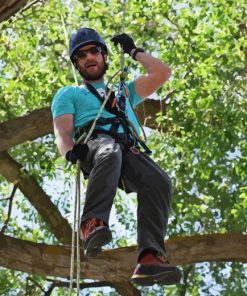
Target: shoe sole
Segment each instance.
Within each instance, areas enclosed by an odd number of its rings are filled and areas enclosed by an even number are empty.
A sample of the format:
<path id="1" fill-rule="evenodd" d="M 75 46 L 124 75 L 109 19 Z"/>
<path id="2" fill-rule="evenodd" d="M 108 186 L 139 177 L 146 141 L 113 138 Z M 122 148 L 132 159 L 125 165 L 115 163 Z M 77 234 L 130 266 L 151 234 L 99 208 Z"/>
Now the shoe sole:
<path id="1" fill-rule="evenodd" d="M 177 273 L 173 271 L 169 272 L 163 273 L 156 275 L 138 275 L 132 276 L 131 281 L 136 284 L 138 285 L 145 286 L 151 286 L 155 284 L 162 285 L 172 285 L 177 284 L 180 282 L 181 278 L 181 274 L 177 272 Z"/>
<path id="2" fill-rule="evenodd" d="M 102 246 L 103 246 L 109 243 L 112 239 L 112 235 L 110 230 L 108 229 L 104 229 L 104 228 L 99 230 L 90 238 L 86 248 L 85 247 L 84 256 L 87 257 L 94 257 L 98 256 L 101 252 L 102 250 Z"/>

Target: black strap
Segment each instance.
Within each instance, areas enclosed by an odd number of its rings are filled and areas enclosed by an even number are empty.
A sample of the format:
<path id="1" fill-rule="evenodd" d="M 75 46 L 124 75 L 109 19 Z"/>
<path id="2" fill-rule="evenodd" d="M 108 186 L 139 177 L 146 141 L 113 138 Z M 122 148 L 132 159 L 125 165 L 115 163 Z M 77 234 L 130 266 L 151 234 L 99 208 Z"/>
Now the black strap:
<path id="1" fill-rule="evenodd" d="M 130 127 L 125 113 L 126 105 L 126 100 L 125 96 L 121 93 L 117 102 L 113 92 L 107 88 L 105 93 L 111 92 L 110 96 L 104 108 L 110 113 L 116 116 L 112 118 L 102 118 L 102 117 L 97 120 L 96 127 L 102 125 L 111 124 L 110 133 L 117 137 L 118 129 L 121 124 L 128 140 L 127 148 L 129 147 L 138 146 L 138 142 L 142 146 L 147 154 L 151 154 L 151 151 L 143 141 L 136 139 Z M 99 99 L 102 104 L 105 100 L 105 96 L 102 97 L 92 85 L 86 82 L 86 86 L 90 92 L 94 95 Z M 102 132 L 98 130 L 97 132 Z"/>
<path id="2" fill-rule="evenodd" d="M 110 95 L 110 96 L 105 106 L 105 109 L 109 112 L 115 115 L 117 115 L 118 111 L 116 107 L 115 101 L 116 101 L 114 93 L 108 88 L 106 89 L 106 93 L 111 92 Z M 94 95 L 99 99 L 101 103 L 103 103 L 105 99 L 105 96 L 102 97 L 94 87 L 94 86 L 88 83 L 86 83 L 86 86 L 90 92 Z"/>

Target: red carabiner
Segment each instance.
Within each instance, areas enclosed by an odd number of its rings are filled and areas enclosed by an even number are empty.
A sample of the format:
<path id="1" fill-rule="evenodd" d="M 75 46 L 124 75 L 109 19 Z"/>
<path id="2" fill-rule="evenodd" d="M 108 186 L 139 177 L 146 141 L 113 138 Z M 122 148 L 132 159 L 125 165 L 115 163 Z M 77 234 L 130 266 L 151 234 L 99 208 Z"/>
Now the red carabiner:
<path id="1" fill-rule="evenodd" d="M 129 148 L 132 153 L 136 155 L 137 155 L 141 152 L 140 151 L 138 148 L 135 147 L 131 147 Z"/>

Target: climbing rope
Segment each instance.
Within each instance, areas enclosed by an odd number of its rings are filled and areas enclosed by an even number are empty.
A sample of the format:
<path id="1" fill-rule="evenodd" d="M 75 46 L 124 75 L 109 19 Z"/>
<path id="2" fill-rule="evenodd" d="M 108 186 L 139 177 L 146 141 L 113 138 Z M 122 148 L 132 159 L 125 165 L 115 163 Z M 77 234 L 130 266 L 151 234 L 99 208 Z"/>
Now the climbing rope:
<path id="1" fill-rule="evenodd" d="M 144 138 L 144 142 L 148 141 L 147 140 L 146 134 L 135 111 L 131 101 L 129 97 L 129 92 L 125 90 L 127 88 L 125 84 L 125 77 L 128 70 L 126 66 L 125 68 L 124 52 L 122 47 L 121 46 L 120 64 L 121 70 L 122 68 L 122 73 L 120 87 L 121 87 L 126 91 L 124 91 L 127 98 L 128 98 L 130 105 L 131 108 L 133 112 L 134 113 L 139 126 L 140 126 Z M 123 0 L 123 6 L 122 25 L 122 32 L 125 32 L 125 26 L 126 20 L 125 22 L 126 14 L 126 0 Z M 139 140 L 139 137 L 136 133 L 136 135 Z M 132 127 L 133 129 L 133 126 Z"/>
<path id="2" fill-rule="evenodd" d="M 75 247 L 76 244 L 76 282 L 77 296 L 79 296 L 80 292 L 80 222 L 79 224 L 80 218 L 80 197 L 81 193 L 80 186 L 80 161 L 78 161 L 77 164 L 77 168 L 75 184 L 75 195 L 74 204 L 73 223 L 72 234 L 71 247 L 71 251 L 70 274 L 70 280 L 69 291 L 68 295 L 71 296 L 72 294 L 73 284 L 74 279 L 74 275 Z M 69 42 L 68 33 L 66 29 L 65 23 L 64 18 L 65 20 L 64 14 L 62 8 L 61 11 L 61 15 L 60 13 L 61 18 L 62 26 L 64 32 L 65 40 L 68 47 Z M 75 70 L 73 66 L 72 65 L 72 70 L 75 83 L 78 85 L 78 82 Z M 61 7 L 64 7 L 63 3 Z M 77 234 L 75 238 L 75 233 Z"/>
<path id="3" fill-rule="evenodd" d="M 72 295 L 73 282 L 74 274 L 75 248 L 75 240 L 76 242 L 76 261 L 77 281 L 76 279 L 77 287 L 77 296 L 79 296 L 80 288 L 80 198 L 81 168 L 81 163 L 79 159 L 77 162 L 77 171 L 75 185 L 75 190 L 74 213 L 73 225 L 72 238 L 71 254 L 70 273 L 70 278 L 69 295 Z M 80 143 L 83 139 L 83 144 L 86 144 L 92 135 L 93 132 L 98 119 L 99 119 L 102 112 L 110 96 L 112 91 L 109 86 L 111 82 L 113 84 L 115 78 L 122 75 L 122 70 L 118 70 L 115 74 L 111 76 L 106 86 L 106 89 L 109 89 L 105 96 L 105 98 L 96 116 L 86 137 L 84 134 L 79 137 L 76 143 Z M 77 232 L 76 240 L 75 237 L 75 232 Z"/>
<path id="4" fill-rule="evenodd" d="M 80 198 L 81 192 L 80 188 L 81 178 L 81 163 L 79 159 L 77 162 L 77 170 L 75 182 L 75 195 L 74 202 L 73 225 L 72 233 L 71 250 L 70 275 L 69 296 L 71 296 L 73 287 L 74 277 L 75 253 L 75 247 L 76 249 L 76 282 L 77 296 L 79 296 L 80 292 L 80 274 L 81 270 L 80 250 L 80 205 L 81 201 Z M 111 76 L 105 88 L 110 90 L 105 94 L 105 98 L 86 137 L 83 135 L 78 139 L 76 143 L 83 141 L 84 144 L 86 144 L 92 135 L 96 124 L 111 94 L 112 90 L 109 86 L 111 82 L 114 85 L 113 83 L 116 77 L 120 76 L 121 86 L 124 79 L 128 69 L 124 67 L 124 53 L 121 47 L 120 67 L 121 69 Z M 65 38 L 67 46 L 69 44 L 68 35 L 65 24 L 65 19 L 64 14 L 62 9 L 61 11 L 61 20 Z M 126 3 L 126 0 L 123 0 L 122 32 L 126 31 L 125 30 Z M 72 66 L 73 76 L 76 84 L 78 85 L 78 81 L 74 67 Z M 63 3 L 61 7 L 64 7 Z M 84 136 L 86 138 L 83 140 Z"/>
<path id="5" fill-rule="evenodd" d="M 126 0 L 123 0 L 123 12 L 121 26 L 122 24 L 122 32 L 125 32 L 125 26 L 126 10 Z M 120 64 L 121 69 L 122 69 L 123 71 L 125 62 L 124 57 L 124 52 L 122 46 L 121 49 Z"/>

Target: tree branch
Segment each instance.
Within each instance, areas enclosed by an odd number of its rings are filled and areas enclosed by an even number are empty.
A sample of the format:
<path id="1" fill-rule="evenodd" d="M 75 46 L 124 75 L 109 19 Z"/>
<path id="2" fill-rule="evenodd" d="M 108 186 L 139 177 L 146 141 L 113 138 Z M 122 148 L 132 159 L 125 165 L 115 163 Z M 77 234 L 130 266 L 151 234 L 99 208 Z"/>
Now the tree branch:
<path id="1" fill-rule="evenodd" d="M 51 113 L 49 108 L 44 108 L 39 110 L 36 110 L 21 117 L 17 117 L 2 123 L 0 123 L 0 131 L 1 137 L 0 148 L 0 152 L 8 150 L 11 147 L 46 135 L 53 132 L 53 122 Z M 136 108 L 137 114 L 142 124 L 145 122 L 145 126 L 152 128 L 157 128 L 157 124 L 155 121 L 157 113 L 161 111 L 164 113 L 165 111 L 165 105 L 162 106 L 163 110 L 161 110 L 160 101 L 158 100 L 146 100 Z M 148 114 L 148 119 L 146 119 L 146 114 Z"/>
<path id="2" fill-rule="evenodd" d="M 59 246 L 33 243 L 33 242 L 21 240 L 0 234 L 0 265 L 4 267 L 21 271 L 36 275 L 69 278 L 70 270 L 70 247 L 66 246 Z M 190 237 L 172 238 L 165 243 L 171 255 L 169 259 L 172 264 L 177 265 L 192 264 L 207 261 L 232 261 L 247 262 L 247 235 L 239 234 L 214 234 L 210 235 L 198 235 Z M 81 279 L 92 279 L 102 281 L 109 281 L 113 283 L 128 282 L 136 264 L 137 250 L 136 246 L 128 247 L 105 251 L 95 259 L 82 259 L 81 266 Z"/>
<path id="3" fill-rule="evenodd" d="M 59 287 L 69 287 L 70 283 L 71 282 L 65 281 L 59 281 L 55 280 L 48 279 L 46 280 L 52 282 L 52 283 L 48 289 L 44 294 L 43 296 L 50 296 L 54 288 Z M 81 283 L 80 285 L 80 289 L 93 288 L 104 287 L 108 286 L 113 288 L 114 287 L 113 284 L 107 281 L 99 281 L 101 282 L 85 283 Z M 73 288 L 76 288 L 77 286 L 78 285 L 74 282 L 72 285 Z"/>
<path id="4" fill-rule="evenodd" d="M 1 230 L 1 233 L 4 234 L 4 232 L 7 227 L 11 214 L 12 209 L 12 205 L 14 196 L 17 189 L 17 186 L 15 185 L 14 184 L 12 192 L 9 198 L 8 197 L 9 201 L 9 204 L 7 218 L 5 221 L 3 226 Z"/>
<path id="5" fill-rule="evenodd" d="M 47 134 L 52 133 L 53 129 L 52 124 L 52 117 L 49 108 L 43 108 L 45 109 L 36 110 L 21 117 L 17 117 L 2 123 L 0 123 L 0 129 L 1 139 L 0 148 L 0 152 L 7 150 L 11 147 L 43 136 Z"/>
<path id="6" fill-rule="evenodd" d="M 80 289 L 92 288 L 107 287 L 115 288 L 119 295 L 128 296 L 141 296 L 140 291 L 137 289 L 129 282 L 124 281 L 119 283 L 114 283 L 107 281 L 96 281 L 98 282 L 88 283 L 81 283 L 80 285 Z M 69 287 L 70 283 L 71 282 L 65 281 L 67 282 L 61 281 L 51 280 L 47 279 L 47 281 L 51 281 L 52 283 L 48 289 L 42 296 L 50 296 L 54 288 L 59 287 Z M 72 285 L 73 289 L 77 287 L 77 284 L 74 282 Z"/>
<path id="7" fill-rule="evenodd" d="M 190 273 L 194 268 L 194 265 L 191 265 L 186 268 L 184 268 L 183 273 L 183 282 L 184 282 L 182 286 L 180 291 L 179 292 L 179 296 L 185 296 L 186 294 L 186 293 L 188 286 L 188 277 Z"/>
<path id="8" fill-rule="evenodd" d="M 52 202 L 50 198 L 43 190 L 32 176 L 25 176 L 22 171 L 22 166 L 12 159 L 8 153 L 4 152 L 0 152 L 0 174 L 10 182 L 17 186 L 23 194 L 30 202 L 39 213 L 48 225 L 50 229 L 61 242 L 65 244 L 70 244 L 72 231 L 70 226 L 68 222 L 61 214 L 57 208 Z"/>
<path id="9" fill-rule="evenodd" d="M 1 22 L 9 18 L 21 9 L 27 2 L 27 0 L 18 0 L 12 1 L 0 0 L 0 22 Z"/>
<path id="10" fill-rule="evenodd" d="M 28 293 L 32 291 L 29 291 L 29 288 L 33 286 L 29 285 L 29 281 L 31 282 L 36 286 L 42 291 L 45 292 L 45 291 L 42 286 L 33 279 L 31 277 L 27 277 L 26 282 L 26 291 L 25 296 L 32 295 Z"/>

